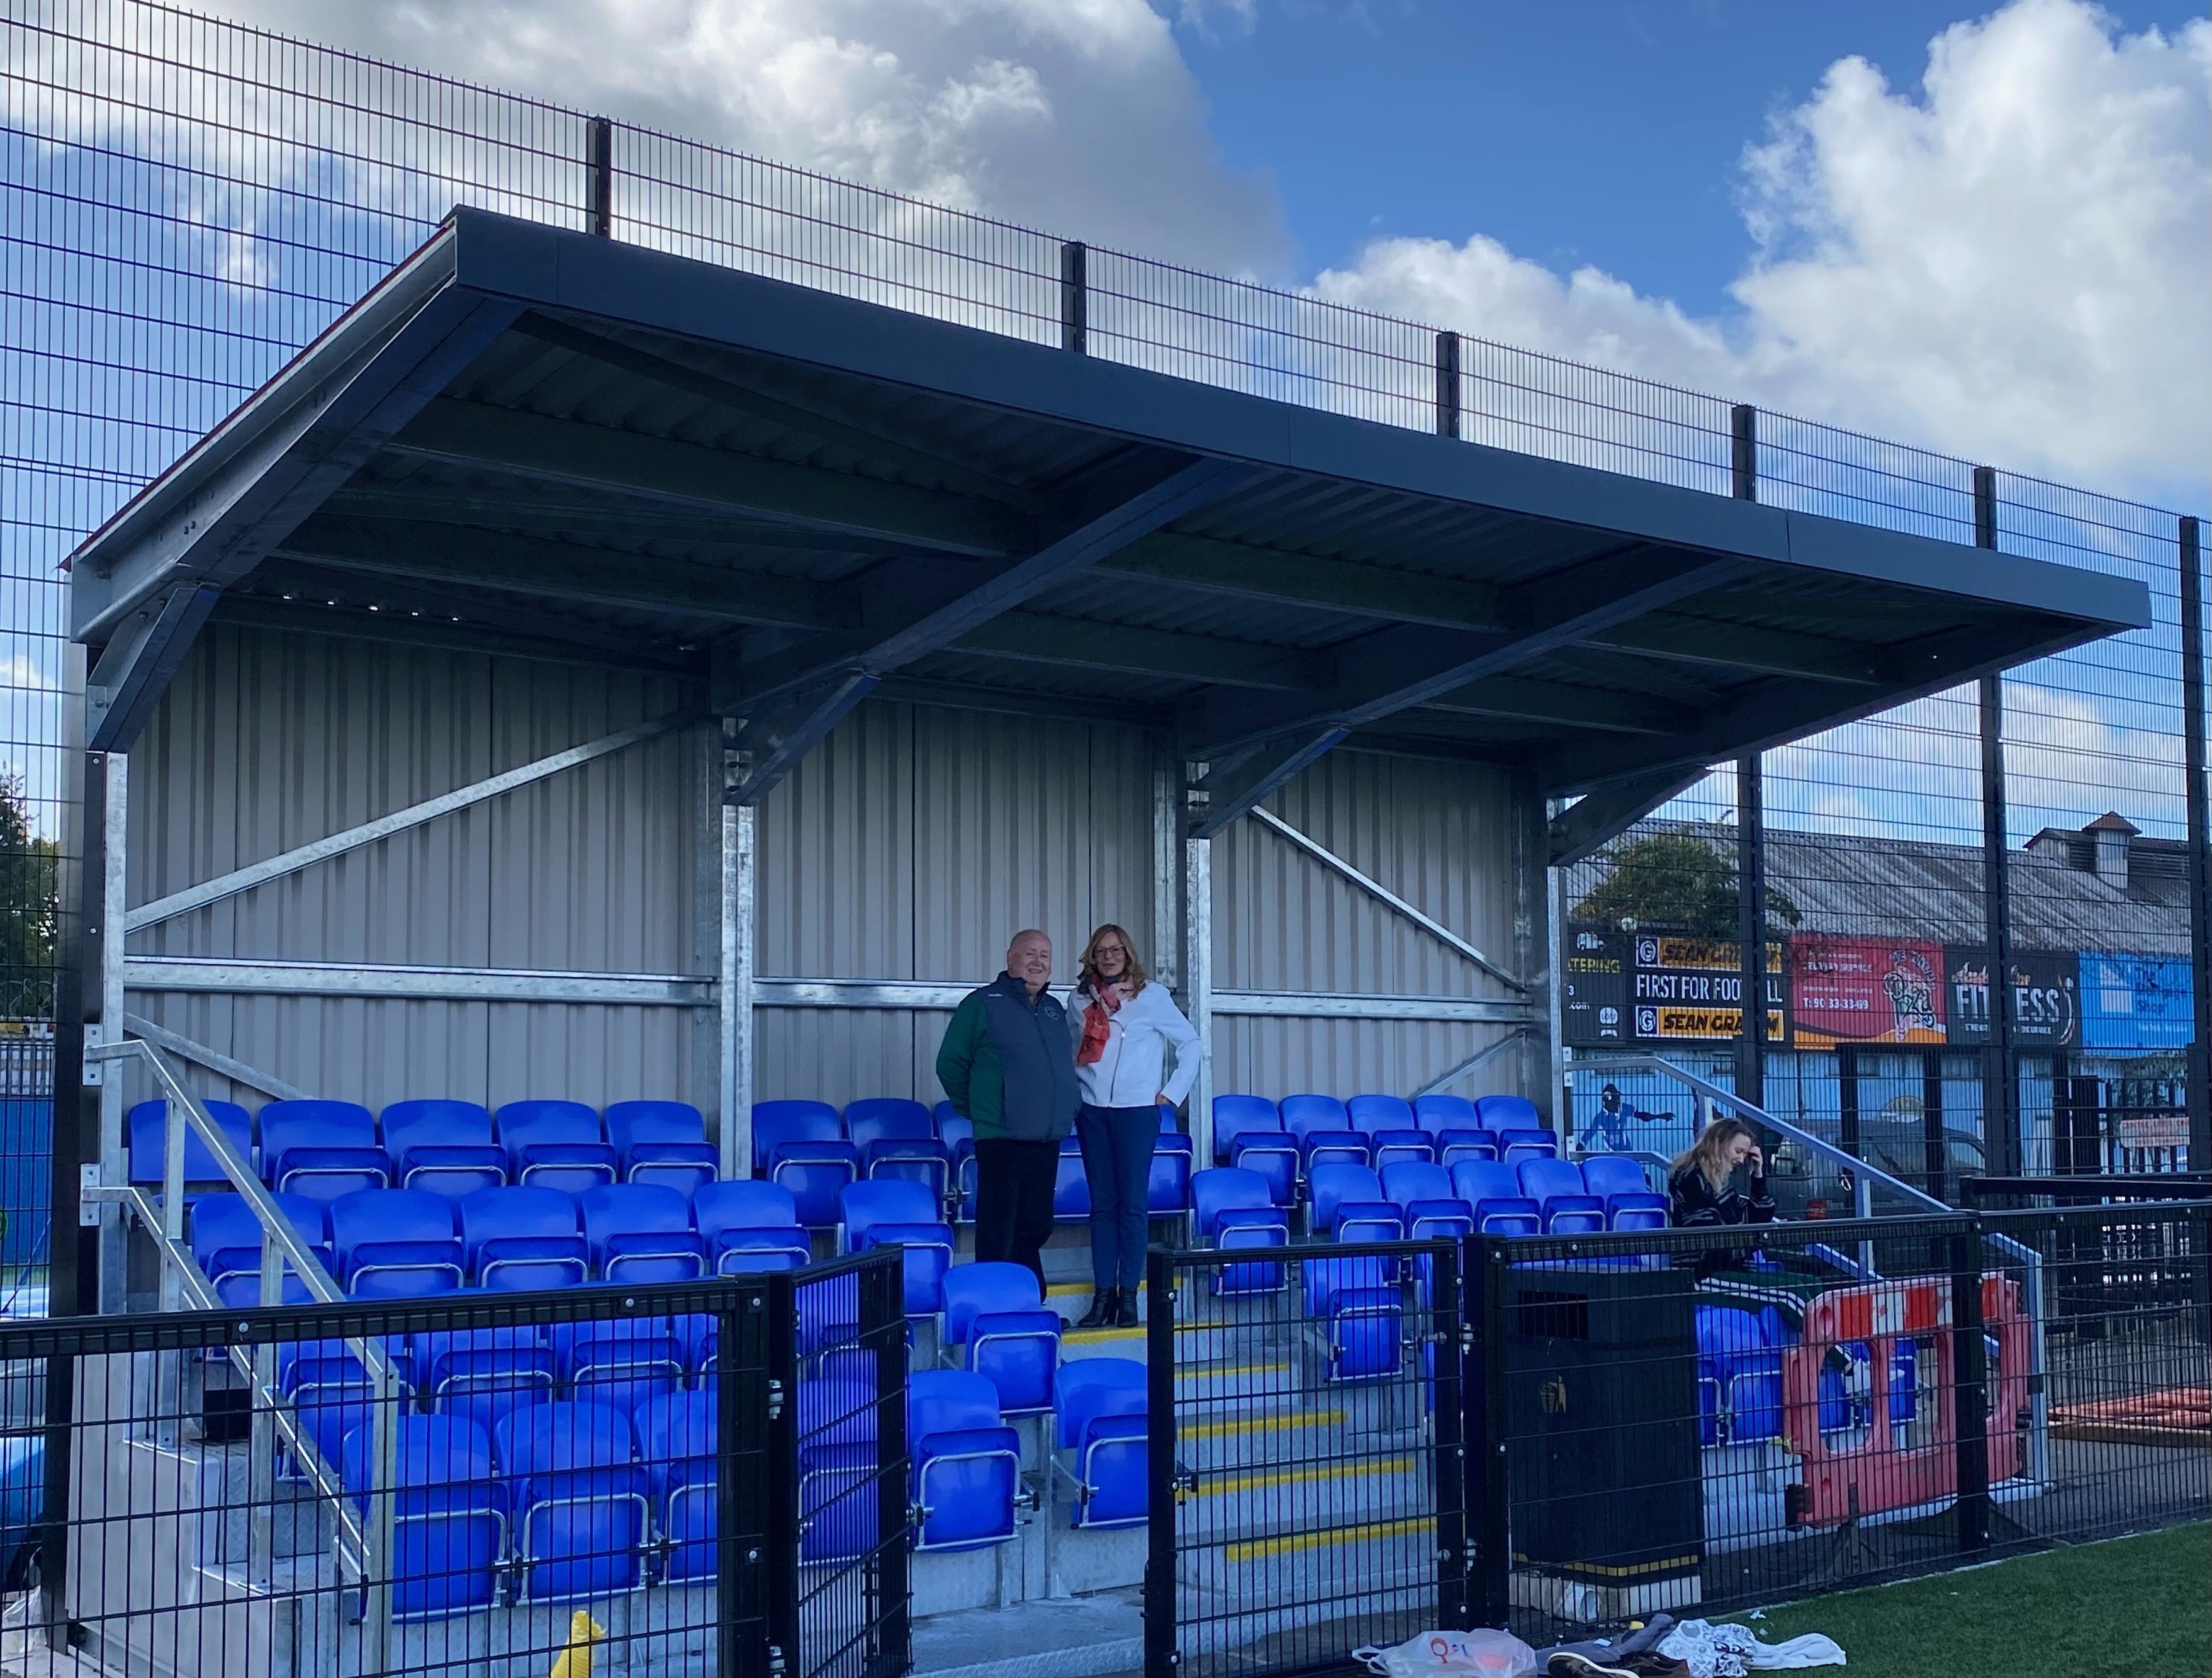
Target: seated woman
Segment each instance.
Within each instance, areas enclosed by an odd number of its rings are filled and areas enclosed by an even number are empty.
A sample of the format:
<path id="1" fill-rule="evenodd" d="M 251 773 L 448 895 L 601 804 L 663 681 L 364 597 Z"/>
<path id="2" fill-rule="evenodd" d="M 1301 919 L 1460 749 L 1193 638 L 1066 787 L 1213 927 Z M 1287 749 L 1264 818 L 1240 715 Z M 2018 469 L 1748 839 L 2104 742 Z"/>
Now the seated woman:
<path id="1" fill-rule="evenodd" d="M 1731 1117 L 1710 1123 L 1692 1147 L 1674 1160 L 1668 1181 L 1671 1224 L 1677 1227 L 1712 1227 L 1769 1224 L 1776 1219 L 1776 1204 L 1768 1190 L 1764 1158 L 1754 1129 L 1744 1121 Z M 1747 1168 L 1747 1185 L 1738 1188 L 1735 1173 Z"/>

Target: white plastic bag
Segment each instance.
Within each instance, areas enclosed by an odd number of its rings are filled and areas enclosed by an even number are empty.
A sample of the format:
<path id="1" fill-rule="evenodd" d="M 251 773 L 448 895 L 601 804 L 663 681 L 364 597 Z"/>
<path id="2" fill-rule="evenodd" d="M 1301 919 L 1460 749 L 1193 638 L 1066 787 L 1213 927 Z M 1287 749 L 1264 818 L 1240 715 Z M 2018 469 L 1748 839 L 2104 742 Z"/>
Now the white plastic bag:
<path id="1" fill-rule="evenodd" d="M 1466 1631 L 1439 1631 L 1423 1633 L 1387 1650 L 1369 1646 L 1353 1650 L 1352 1657 L 1364 1663 L 1370 1672 L 1389 1678 L 1533 1678 L 1540 1668 L 1533 1648 L 1507 1632 L 1482 1628 Z"/>

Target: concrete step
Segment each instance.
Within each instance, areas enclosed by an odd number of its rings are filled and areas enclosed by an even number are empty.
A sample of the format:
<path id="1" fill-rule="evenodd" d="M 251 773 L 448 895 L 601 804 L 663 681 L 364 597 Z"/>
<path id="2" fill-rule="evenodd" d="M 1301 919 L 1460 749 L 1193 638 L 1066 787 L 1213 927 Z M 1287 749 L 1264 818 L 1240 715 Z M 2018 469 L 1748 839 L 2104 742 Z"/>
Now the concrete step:
<path id="1" fill-rule="evenodd" d="M 1346 1454 L 1314 1460 L 1285 1460 L 1196 1471 L 1196 1486 L 1183 1494 L 1177 1523 L 1186 1546 L 1267 1541 L 1286 1535 L 1303 1537 L 1339 1529 L 1364 1528 L 1392 1517 L 1432 1507 L 1431 1473 L 1426 1454 L 1413 1451 Z"/>

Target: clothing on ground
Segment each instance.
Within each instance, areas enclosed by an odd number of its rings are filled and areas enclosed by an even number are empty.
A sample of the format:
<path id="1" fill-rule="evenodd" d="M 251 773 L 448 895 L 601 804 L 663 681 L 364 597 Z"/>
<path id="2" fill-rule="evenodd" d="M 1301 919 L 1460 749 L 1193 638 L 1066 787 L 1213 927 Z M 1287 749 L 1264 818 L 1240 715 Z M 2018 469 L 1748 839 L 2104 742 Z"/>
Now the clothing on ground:
<path id="1" fill-rule="evenodd" d="M 1692 1678 L 1742 1678 L 1750 1671 L 1795 1669 L 1846 1663 L 1844 1651 L 1829 1638 L 1812 1633 L 1778 1645 L 1763 1644 L 1748 1627 L 1692 1620 L 1676 1624 L 1660 1644 L 1660 1651 L 1687 1663 Z"/>
<path id="2" fill-rule="evenodd" d="M 1022 1265 L 1037 1276 L 1042 1296 L 1046 1285 L 1041 1254 L 1054 1229 L 1053 1205 L 1060 1153 L 1059 1143 L 1050 1140 L 979 1136 L 975 1143 L 978 1179 L 975 1256 L 978 1262 L 1010 1262 Z"/>
<path id="3" fill-rule="evenodd" d="M 1142 1283 L 1149 1234 L 1148 1195 L 1151 1164 L 1161 1124 L 1159 1108 L 1152 1104 L 1109 1109 L 1085 1102 L 1079 1110 L 1076 1124 L 1091 1203 L 1090 1223 L 1094 1284 L 1100 1292 L 1115 1287 L 1134 1290 Z"/>
<path id="4" fill-rule="evenodd" d="M 1004 971 L 993 983 L 969 994 L 956 1009 L 937 1058 L 937 1075 L 955 1111 L 972 1122 L 977 1140 L 990 1138 L 1057 1141 L 1069 1134 L 1079 1099 L 1066 1010 L 1047 989 L 1032 997 L 1023 982 Z"/>

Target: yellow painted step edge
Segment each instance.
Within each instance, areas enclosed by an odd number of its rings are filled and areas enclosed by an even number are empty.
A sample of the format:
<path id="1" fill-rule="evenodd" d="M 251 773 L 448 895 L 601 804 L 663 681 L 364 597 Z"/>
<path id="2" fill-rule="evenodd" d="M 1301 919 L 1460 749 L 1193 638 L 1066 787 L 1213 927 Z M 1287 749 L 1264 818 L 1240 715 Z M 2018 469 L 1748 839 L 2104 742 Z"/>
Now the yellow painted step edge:
<path id="1" fill-rule="evenodd" d="M 1202 1440 L 1235 1437 L 1257 1432 L 1341 1425 L 1348 1419 L 1348 1412 L 1341 1409 L 1226 1418 L 1177 1427 L 1177 1440 Z"/>
<path id="2" fill-rule="evenodd" d="M 1320 1548 L 1434 1532 L 1434 1517 L 1419 1517 L 1364 1523 L 1357 1526 L 1241 1541 L 1225 1546 L 1223 1553 L 1227 1561 L 1237 1563 L 1279 1557 Z"/>
<path id="3" fill-rule="evenodd" d="M 1206 1474 L 1200 1479 L 1199 1496 L 1218 1496 L 1278 1486 L 1322 1484 L 1371 1477 L 1413 1473 L 1417 1466 L 1415 1457 L 1409 1456 L 1269 1468 L 1229 1475 Z"/>

